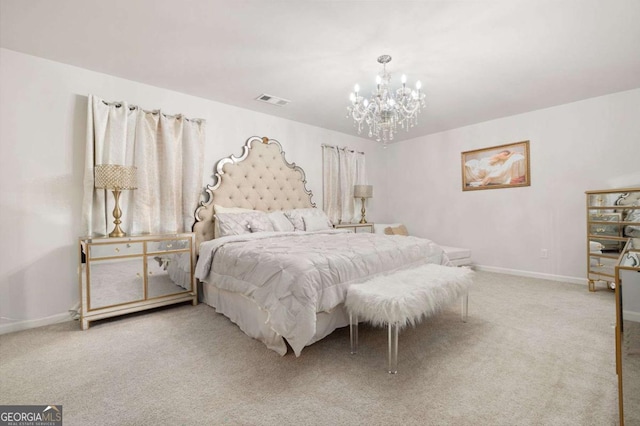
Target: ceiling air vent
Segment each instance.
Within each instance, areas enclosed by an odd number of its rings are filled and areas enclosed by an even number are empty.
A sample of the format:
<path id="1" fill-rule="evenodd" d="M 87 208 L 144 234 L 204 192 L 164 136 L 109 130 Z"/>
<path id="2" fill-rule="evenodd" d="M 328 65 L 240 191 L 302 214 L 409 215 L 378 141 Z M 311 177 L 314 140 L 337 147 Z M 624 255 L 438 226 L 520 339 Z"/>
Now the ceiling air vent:
<path id="1" fill-rule="evenodd" d="M 278 106 L 282 106 L 286 105 L 292 101 L 290 101 L 285 99 L 270 95 L 266 94 L 261 94 L 260 96 L 256 98 L 256 100 L 274 105 Z"/>

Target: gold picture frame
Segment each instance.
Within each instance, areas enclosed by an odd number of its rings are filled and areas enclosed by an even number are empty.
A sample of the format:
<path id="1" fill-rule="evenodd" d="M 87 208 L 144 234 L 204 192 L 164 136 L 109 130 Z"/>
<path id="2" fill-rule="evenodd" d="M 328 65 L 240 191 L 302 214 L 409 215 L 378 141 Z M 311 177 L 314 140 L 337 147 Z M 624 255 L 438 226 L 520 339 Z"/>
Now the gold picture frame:
<path id="1" fill-rule="evenodd" d="M 529 140 L 519 142 L 495 146 L 461 153 L 462 187 L 463 191 L 506 188 L 530 186 L 531 182 L 530 175 L 530 165 Z"/>

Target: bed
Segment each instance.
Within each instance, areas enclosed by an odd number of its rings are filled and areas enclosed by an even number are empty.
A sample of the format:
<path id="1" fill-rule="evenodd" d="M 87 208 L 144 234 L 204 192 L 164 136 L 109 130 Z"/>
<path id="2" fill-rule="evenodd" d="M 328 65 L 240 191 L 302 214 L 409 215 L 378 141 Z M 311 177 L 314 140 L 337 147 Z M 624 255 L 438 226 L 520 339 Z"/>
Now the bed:
<path id="1" fill-rule="evenodd" d="M 279 141 L 253 137 L 244 144 L 242 156 L 224 158 L 216 164 L 213 184 L 205 187 L 206 199 L 196 209 L 194 227 L 197 254 L 196 277 L 199 281 L 201 301 L 211 306 L 234 322 L 248 335 L 260 341 L 280 355 L 286 354 L 289 346 L 298 357 L 303 348 L 316 342 L 338 328 L 349 325 L 343 304 L 348 286 L 377 276 L 426 263 L 449 264 L 441 248 L 431 241 L 421 238 L 362 233 L 333 229 L 325 214 L 312 200 L 313 194 L 307 189 L 305 172 L 293 163 L 288 163 Z"/>

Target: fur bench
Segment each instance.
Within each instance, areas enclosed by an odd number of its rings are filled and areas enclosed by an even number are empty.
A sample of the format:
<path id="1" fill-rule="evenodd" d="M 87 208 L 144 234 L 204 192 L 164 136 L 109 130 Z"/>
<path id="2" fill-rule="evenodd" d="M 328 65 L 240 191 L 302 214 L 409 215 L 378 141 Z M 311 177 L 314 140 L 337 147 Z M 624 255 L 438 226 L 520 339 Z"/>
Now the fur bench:
<path id="1" fill-rule="evenodd" d="M 375 277 L 360 284 L 355 284 L 349 287 L 345 303 L 350 319 L 351 353 L 357 353 L 358 337 L 358 324 L 360 320 L 369 322 L 377 326 L 388 325 L 388 339 L 389 373 L 395 374 L 397 370 L 398 329 L 410 325 L 415 325 L 421 320 L 438 312 L 457 299 L 462 298 L 462 320 L 466 322 L 468 307 L 468 289 L 472 281 L 473 271 L 467 268 L 460 268 L 431 264 L 420 266 Z"/>

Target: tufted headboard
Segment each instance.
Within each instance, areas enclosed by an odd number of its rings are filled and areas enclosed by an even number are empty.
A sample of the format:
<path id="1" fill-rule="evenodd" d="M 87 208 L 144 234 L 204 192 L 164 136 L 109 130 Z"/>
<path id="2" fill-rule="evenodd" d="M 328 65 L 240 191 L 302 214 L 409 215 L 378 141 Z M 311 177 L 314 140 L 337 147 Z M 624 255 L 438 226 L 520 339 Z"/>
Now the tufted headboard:
<path id="1" fill-rule="evenodd" d="M 196 250 L 198 250 L 200 243 L 214 238 L 214 204 L 225 207 L 237 207 L 265 211 L 272 211 L 299 208 L 307 208 L 317 206 L 311 200 L 313 194 L 306 187 L 306 178 L 303 169 L 285 160 L 285 155 L 279 142 L 265 137 L 252 137 L 247 140 L 240 157 L 230 156 L 217 161 L 214 171 L 214 183 L 205 188 L 207 200 L 201 202 L 195 212 L 195 222 L 192 229 L 195 233 L 196 243 Z"/>

